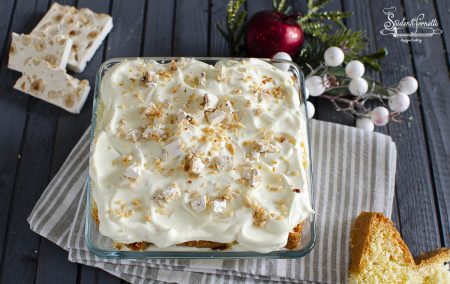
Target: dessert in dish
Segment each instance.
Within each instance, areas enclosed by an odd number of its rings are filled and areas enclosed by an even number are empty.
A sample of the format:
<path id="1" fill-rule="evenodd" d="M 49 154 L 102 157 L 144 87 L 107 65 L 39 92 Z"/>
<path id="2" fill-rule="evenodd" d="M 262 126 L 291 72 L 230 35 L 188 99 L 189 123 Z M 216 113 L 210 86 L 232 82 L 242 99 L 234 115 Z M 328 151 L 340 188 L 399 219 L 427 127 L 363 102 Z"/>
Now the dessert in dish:
<path id="1" fill-rule="evenodd" d="M 163 65 L 151 60 L 125 60 L 108 70 L 100 83 L 93 142 L 91 147 L 90 172 L 92 197 L 96 206 L 93 213 L 99 224 L 99 231 L 123 248 L 142 250 L 152 246 L 159 248 L 182 246 L 262 252 L 296 248 L 301 236 L 302 224 L 313 212 L 310 204 L 306 171 L 309 165 L 306 126 L 294 80 L 288 72 L 281 71 L 266 62 L 256 59 L 238 61 L 222 60 L 213 66 L 193 59 L 182 58 Z"/>
<path id="2" fill-rule="evenodd" d="M 369 212 L 362 212 L 357 218 L 353 226 L 351 234 L 351 255 L 350 274 L 349 283 L 450 283 L 450 248 L 442 248 L 435 251 L 423 254 L 414 260 L 408 248 L 395 228 L 393 223 L 381 213 Z"/>

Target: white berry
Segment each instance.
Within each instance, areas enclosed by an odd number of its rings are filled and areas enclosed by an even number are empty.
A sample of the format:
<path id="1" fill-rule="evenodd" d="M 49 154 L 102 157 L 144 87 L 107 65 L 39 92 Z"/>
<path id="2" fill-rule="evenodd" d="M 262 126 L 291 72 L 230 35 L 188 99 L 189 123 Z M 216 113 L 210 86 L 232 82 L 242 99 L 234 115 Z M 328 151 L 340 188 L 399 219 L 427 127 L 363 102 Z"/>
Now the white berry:
<path id="1" fill-rule="evenodd" d="M 367 118 L 360 118 L 356 120 L 356 127 L 360 129 L 362 129 L 368 131 L 373 131 L 374 129 L 374 124 L 371 119 Z"/>
<path id="2" fill-rule="evenodd" d="M 366 80 L 362 78 L 351 79 L 348 89 L 349 88 L 350 93 L 354 95 L 355 96 L 361 96 L 367 93 L 368 89 L 368 85 Z"/>
<path id="3" fill-rule="evenodd" d="M 357 60 L 352 60 L 354 61 L 351 61 L 346 65 L 345 70 L 347 76 L 352 79 L 356 79 L 362 77 L 365 71 L 365 68 L 363 63 Z"/>
<path id="4" fill-rule="evenodd" d="M 387 124 L 389 120 L 389 112 L 387 108 L 381 106 L 374 108 L 371 114 L 371 119 L 373 123 L 377 126 L 383 126 Z"/>
<path id="5" fill-rule="evenodd" d="M 343 63 L 344 59 L 344 53 L 341 48 L 335 47 L 330 47 L 325 51 L 324 55 L 325 65 L 329 66 L 334 67 L 338 66 Z"/>
<path id="6" fill-rule="evenodd" d="M 310 95 L 310 93 L 308 87 L 305 86 L 304 92 L 305 90 L 304 95 L 306 101 L 309 97 Z"/>
<path id="7" fill-rule="evenodd" d="M 273 59 L 285 60 L 292 61 L 292 59 L 288 53 L 284 52 L 277 52 L 273 57 Z M 290 64 L 286 63 L 273 63 L 274 66 L 283 71 L 288 71 L 290 66 Z"/>
<path id="8" fill-rule="evenodd" d="M 284 52 L 277 52 L 273 57 L 273 59 L 279 59 L 292 61 L 292 59 L 290 55 L 288 53 Z"/>
<path id="9" fill-rule="evenodd" d="M 401 79 L 398 85 L 398 88 L 400 92 L 406 94 L 406 95 L 410 95 L 416 92 L 418 88 L 418 84 L 417 80 L 413 77 L 412 76 L 408 76 Z"/>
<path id="10" fill-rule="evenodd" d="M 410 100 L 409 96 L 403 93 L 398 93 L 391 96 L 390 95 L 389 102 L 389 106 L 392 111 L 397 112 L 403 112 L 407 110 L 410 104 Z"/>
<path id="11" fill-rule="evenodd" d="M 310 119 L 314 116 L 315 112 L 315 108 L 313 104 L 309 101 L 306 102 L 307 117 Z"/>
<path id="12" fill-rule="evenodd" d="M 319 76 L 312 76 L 305 80 L 306 87 L 307 87 L 309 91 L 309 95 L 314 97 L 319 96 L 324 93 L 325 89 L 322 78 Z"/>

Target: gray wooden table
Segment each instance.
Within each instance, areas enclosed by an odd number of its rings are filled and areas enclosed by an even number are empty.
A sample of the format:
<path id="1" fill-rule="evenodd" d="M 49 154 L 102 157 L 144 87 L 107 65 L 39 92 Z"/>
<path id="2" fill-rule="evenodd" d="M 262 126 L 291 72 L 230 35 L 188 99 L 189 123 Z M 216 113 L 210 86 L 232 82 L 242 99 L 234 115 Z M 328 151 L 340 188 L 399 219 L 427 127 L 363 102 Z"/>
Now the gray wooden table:
<path id="1" fill-rule="evenodd" d="M 347 21 L 349 28 L 365 30 L 370 40 L 370 51 L 386 46 L 391 54 L 382 62 L 383 70 L 380 80 L 387 84 L 395 83 L 404 75 L 415 75 L 419 81 L 419 92 L 414 95 L 404 123 L 376 129 L 392 136 L 398 147 L 397 183 L 393 218 L 414 255 L 422 251 L 450 245 L 450 89 L 448 68 L 450 60 L 450 2 L 445 0 L 426 1 L 422 0 L 361 1 L 344 0 L 332 2 L 328 8 L 355 12 Z M 47 0 L 0 0 L 0 243 L 0 283 L 118 283 L 122 281 L 98 269 L 69 263 L 66 252 L 30 231 L 26 219 L 35 203 L 89 123 L 92 109 L 92 93 L 80 115 L 73 115 L 42 101 L 16 91 L 12 87 L 19 74 L 6 68 L 11 32 L 29 33 L 46 11 L 51 3 Z M 212 0 L 131 0 L 65 0 L 64 4 L 90 8 L 97 12 L 109 13 L 113 16 L 115 27 L 80 77 L 89 79 L 93 85 L 96 70 L 104 60 L 115 57 L 136 56 L 227 56 L 227 46 L 215 27 L 215 22 L 223 20 L 226 1 Z M 424 39 L 421 44 L 406 44 L 378 33 L 386 19 L 382 12 L 382 8 L 396 6 L 398 13 L 410 19 L 420 13 L 439 20 L 443 35 Z M 316 118 L 350 125 L 354 123 L 353 119 L 336 112 L 328 101 L 316 99 Z M 250 14 L 271 7 L 271 0 L 248 0 L 247 7 Z"/>

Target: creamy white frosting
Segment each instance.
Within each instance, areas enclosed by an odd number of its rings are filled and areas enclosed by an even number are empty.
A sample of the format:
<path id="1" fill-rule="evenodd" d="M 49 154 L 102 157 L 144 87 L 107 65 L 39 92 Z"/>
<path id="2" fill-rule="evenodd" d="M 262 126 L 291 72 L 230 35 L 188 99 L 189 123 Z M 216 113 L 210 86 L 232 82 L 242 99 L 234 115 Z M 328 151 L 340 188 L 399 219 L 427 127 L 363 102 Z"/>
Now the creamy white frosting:
<path id="1" fill-rule="evenodd" d="M 308 161 L 306 134 L 299 98 L 289 73 L 281 71 L 266 62 L 256 59 L 240 61 L 220 61 L 214 66 L 192 59 L 181 58 L 177 63 L 160 64 L 154 61 L 135 60 L 122 62 L 108 70 L 101 83 L 94 142 L 91 150 L 90 173 L 93 198 L 98 208 L 99 229 L 102 234 L 120 243 L 149 242 L 160 248 L 166 248 L 186 241 L 203 240 L 225 243 L 238 242 L 232 249 L 265 252 L 282 249 L 286 244 L 289 232 L 313 213 L 308 194 L 306 172 Z"/>

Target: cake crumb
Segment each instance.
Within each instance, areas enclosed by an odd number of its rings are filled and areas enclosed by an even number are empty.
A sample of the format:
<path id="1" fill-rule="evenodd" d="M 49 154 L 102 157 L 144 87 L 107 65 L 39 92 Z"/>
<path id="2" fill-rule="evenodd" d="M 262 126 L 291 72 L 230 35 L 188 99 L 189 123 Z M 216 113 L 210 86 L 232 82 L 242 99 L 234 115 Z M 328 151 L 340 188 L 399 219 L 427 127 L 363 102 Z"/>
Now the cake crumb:
<path id="1" fill-rule="evenodd" d="M 143 218 L 144 220 L 144 221 L 149 223 L 153 220 L 152 219 L 151 215 L 147 214 L 146 215 L 145 214 Z"/>

